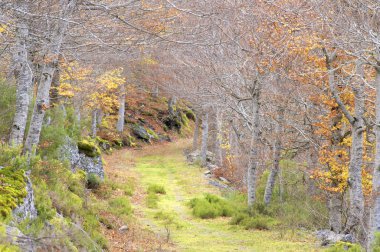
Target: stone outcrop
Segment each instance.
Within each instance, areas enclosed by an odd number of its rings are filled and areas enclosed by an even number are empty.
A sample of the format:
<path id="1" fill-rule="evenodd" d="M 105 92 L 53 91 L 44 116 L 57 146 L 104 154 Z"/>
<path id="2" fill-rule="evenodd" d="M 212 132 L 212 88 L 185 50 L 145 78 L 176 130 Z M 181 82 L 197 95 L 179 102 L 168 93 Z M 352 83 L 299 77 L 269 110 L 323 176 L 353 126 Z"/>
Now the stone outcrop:
<path id="1" fill-rule="evenodd" d="M 33 239 L 23 234 L 18 228 L 10 226 L 6 226 L 5 229 L 5 241 L 10 244 L 16 246 L 22 251 L 28 252 L 32 252 L 36 251 L 36 248 L 35 248 Z"/>
<path id="2" fill-rule="evenodd" d="M 354 241 L 355 243 L 354 238 L 351 234 L 342 234 L 336 233 L 332 231 L 328 230 L 318 230 L 315 234 L 318 239 L 321 240 L 321 244 L 322 246 L 326 246 L 334 244 L 340 241 L 344 242 L 348 242 L 353 243 Z"/>
<path id="3" fill-rule="evenodd" d="M 81 169 L 88 173 L 92 173 L 98 175 L 102 179 L 104 179 L 104 172 L 102 159 L 100 155 L 91 157 L 79 151 L 77 143 L 68 137 L 65 144 L 61 150 L 61 156 L 62 160 L 66 160 L 70 161 L 71 169 L 73 172 L 77 169 Z"/>

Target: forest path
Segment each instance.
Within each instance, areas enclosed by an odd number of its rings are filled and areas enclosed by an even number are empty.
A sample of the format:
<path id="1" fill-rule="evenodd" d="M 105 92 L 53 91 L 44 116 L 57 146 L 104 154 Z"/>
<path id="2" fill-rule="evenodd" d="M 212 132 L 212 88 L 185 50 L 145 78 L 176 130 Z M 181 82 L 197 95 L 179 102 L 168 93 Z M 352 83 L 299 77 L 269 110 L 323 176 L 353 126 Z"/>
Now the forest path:
<path id="1" fill-rule="evenodd" d="M 132 177 L 136 184 L 136 191 L 132 201 L 134 208 L 134 215 L 142 228 L 153 232 L 159 241 L 159 246 L 155 251 L 221 251 L 318 251 L 314 241 L 306 234 L 297 232 L 271 231 L 249 231 L 237 226 L 228 225 L 229 218 L 221 218 L 204 220 L 193 217 L 189 208 L 186 203 L 191 199 L 207 193 L 220 194 L 218 189 L 210 185 L 203 175 L 203 170 L 196 166 L 187 165 L 183 153 L 184 149 L 190 145 L 188 140 L 180 140 L 176 142 L 157 145 L 147 146 L 140 150 L 118 150 L 107 159 L 113 161 L 108 169 L 128 169 L 127 175 Z M 158 208 L 148 208 L 146 204 L 146 189 L 152 184 L 165 186 L 166 195 L 159 195 Z"/>

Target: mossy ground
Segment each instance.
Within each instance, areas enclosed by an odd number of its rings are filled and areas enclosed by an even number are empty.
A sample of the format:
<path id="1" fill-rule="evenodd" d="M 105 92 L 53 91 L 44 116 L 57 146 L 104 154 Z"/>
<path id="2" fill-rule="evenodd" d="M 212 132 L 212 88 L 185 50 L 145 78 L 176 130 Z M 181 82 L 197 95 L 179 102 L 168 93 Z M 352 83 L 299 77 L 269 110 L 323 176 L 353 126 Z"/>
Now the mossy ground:
<path id="1" fill-rule="evenodd" d="M 188 146 L 188 141 L 177 141 L 179 142 L 147 147 L 143 150 L 122 150 L 115 153 L 110 158 L 122 161 L 128 159 L 128 163 L 114 165 L 113 169 L 129 170 L 129 174 L 132 174 L 139 187 L 138 191 L 144 190 L 143 194 L 138 195 L 139 200 L 133 200 L 135 214 L 140 225 L 154 232 L 160 241 L 158 247 L 173 251 L 319 251 L 317 243 L 309 232 L 294 230 L 274 230 L 266 231 L 246 230 L 242 227 L 228 224 L 232 218 L 224 217 L 213 219 L 201 219 L 193 216 L 187 203 L 194 197 L 203 197 L 205 192 L 220 195 L 219 190 L 211 186 L 203 177 L 203 172 L 199 167 L 186 165 L 183 155 L 183 149 Z M 146 205 L 144 199 L 148 195 L 147 189 L 151 184 L 163 185 L 166 193 L 158 195 L 157 207 L 151 209 Z"/>

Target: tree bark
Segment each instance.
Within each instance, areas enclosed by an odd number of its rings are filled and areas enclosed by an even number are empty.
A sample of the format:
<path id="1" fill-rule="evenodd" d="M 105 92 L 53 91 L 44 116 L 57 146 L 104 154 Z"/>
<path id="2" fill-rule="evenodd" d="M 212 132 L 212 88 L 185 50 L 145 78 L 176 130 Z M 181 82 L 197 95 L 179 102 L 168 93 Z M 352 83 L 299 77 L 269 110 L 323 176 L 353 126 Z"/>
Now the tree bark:
<path id="1" fill-rule="evenodd" d="M 215 158 L 216 164 L 218 167 L 222 167 L 223 163 L 223 157 L 221 145 L 222 131 L 222 115 L 220 111 L 218 109 L 216 112 L 216 131 L 215 148 L 214 146 L 215 152 Z"/>
<path id="2" fill-rule="evenodd" d="M 34 107 L 29 130 L 24 147 L 24 152 L 31 152 L 34 146 L 38 145 L 44 117 L 46 111 L 50 105 L 49 93 L 52 82 L 52 78 L 55 70 L 58 63 L 58 59 L 65 32 L 66 32 L 68 25 L 67 19 L 70 17 L 75 8 L 76 4 L 75 0 L 62 1 L 62 8 L 60 11 L 60 17 L 52 32 L 50 43 L 47 46 L 42 68 L 42 72 L 40 77 L 35 106 Z"/>
<path id="3" fill-rule="evenodd" d="M 125 84 L 122 84 L 120 88 L 120 92 L 121 92 L 119 103 L 120 102 L 118 114 L 118 121 L 116 127 L 118 132 L 121 133 L 122 133 L 124 129 L 125 117 L 125 103 L 126 95 Z"/>
<path id="4" fill-rule="evenodd" d="M 209 118 L 208 112 L 205 112 L 202 121 L 202 136 L 201 155 L 201 162 L 202 166 L 206 166 L 207 162 L 208 141 L 209 128 L 208 125 L 208 116 Z"/>
<path id="5" fill-rule="evenodd" d="M 375 162 L 373 176 L 373 202 L 372 219 L 370 237 L 371 241 L 373 240 L 375 232 L 380 232 L 380 69 L 377 69 L 377 73 L 375 82 L 376 94 L 376 124 L 374 129 L 376 136 L 376 143 Z"/>
<path id="6" fill-rule="evenodd" d="M 91 130 L 91 135 L 94 139 L 96 137 L 97 133 L 97 125 L 98 109 L 94 109 L 92 113 Z"/>
<path id="7" fill-rule="evenodd" d="M 256 83 L 256 86 L 253 91 L 252 96 L 252 115 L 253 119 L 252 130 L 252 136 L 250 150 L 250 154 L 249 163 L 247 171 L 247 180 L 248 202 L 248 207 L 252 208 L 256 198 L 256 189 L 257 171 L 259 159 L 258 154 L 259 127 L 260 127 L 259 115 L 260 109 L 260 98 L 261 88 L 259 83 Z"/>
<path id="8" fill-rule="evenodd" d="M 364 83 L 360 82 L 359 87 L 354 90 L 355 96 L 355 117 L 353 122 L 351 123 L 352 127 L 352 141 L 350 162 L 349 169 L 350 202 L 349 211 L 349 215 L 347 223 L 345 232 L 347 233 L 352 231 L 356 232 L 360 225 L 363 219 L 364 207 L 364 198 L 362 186 L 362 177 L 363 155 L 363 141 L 364 123 L 363 119 L 364 113 Z M 362 67 L 363 66 L 359 65 L 360 76 L 363 76 L 362 71 Z"/>
<path id="9" fill-rule="evenodd" d="M 23 143 L 30 101 L 30 92 L 32 85 L 32 70 L 29 64 L 28 59 L 28 53 L 27 46 L 28 42 L 29 30 L 28 26 L 25 20 L 20 16 L 16 35 L 16 44 L 14 50 L 15 50 L 13 58 L 15 63 L 15 74 L 17 83 L 16 104 L 16 111 L 14 117 L 10 135 L 9 142 L 12 145 L 19 145 Z M 18 8 L 23 11 L 27 11 L 28 9 L 27 3 L 24 1 L 18 1 Z"/>
<path id="10" fill-rule="evenodd" d="M 175 107 L 174 107 L 176 103 L 176 98 L 175 96 L 171 96 L 169 99 L 168 104 L 168 108 L 169 114 L 170 116 L 174 116 L 175 114 Z"/>
<path id="11" fill-rule="evenodd" d="M 193 139 L 193 151 L 197 150 L 198 149 L 198 145 L 199 131 L 199 119 L 198 115 L 195 115 L 195 125 Z"/>
<path id="12" fill-rule="evenodd" d="M 358 229 L 363 219 L 364 207 L 364 198 L 362 186 L 362 176 L 363 154 L 363 139 L 364 123 L 363 119 L 364 113 L 364 83 L 360 78 L 358 81 L 358 87 L 354 88 L 355 100 L 354 116 L 352 116 L 345 105 L 340 98 L 339 94 L 336 89 L 335 82 L 335 71 L 331 66 L 332 60 L 336 57 L 333 55 L 329 56 L 325 50 L 324 50 L 329 79 L 329 86 L 333 97 L 351 125 L 352 133 L 352 141 L 349 171 L 349 183 L 350 201 L 348 218 L 344 232 L 347 233 L 353 232 L 354 233 L 358 233 Z M 362 77 L 364 76 L 363 71 L 363 66 L 361 62 L 357 62 L 356 70 L 358 75 Z"/>
<path id="13" fill-rule="evenodd" d="M 272 196 L 276 178 L 278 174 L 280 167 L 281 150 L 282 146 L 281 139 L 282 126 L 284 114 L 284 109 L 280 107 L 278 114 L 278 115 L 275 132 L 276 137 L 274 145 L 273 154 L 273 159 L 274 159 L 272 168 L 268 178 L 265 190 L 264 197 L 264 202 L 267 206 L 270 203 Z"/>
<path id="14" fill-rule="evenodd" d="M 330 193 L 328 208 L 329 210 L 329 222 L 330 230 L 339 233 L 342 231 L 342 216 L 343 198 L 341 194 L 339 193 Z"/>

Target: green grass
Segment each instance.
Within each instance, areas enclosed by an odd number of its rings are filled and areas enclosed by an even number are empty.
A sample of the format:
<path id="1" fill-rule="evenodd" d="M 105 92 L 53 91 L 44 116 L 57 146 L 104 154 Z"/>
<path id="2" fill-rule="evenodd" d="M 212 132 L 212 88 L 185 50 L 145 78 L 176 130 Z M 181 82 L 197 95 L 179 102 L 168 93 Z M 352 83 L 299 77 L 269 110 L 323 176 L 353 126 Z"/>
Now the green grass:
<path id="1" fill-rule="evenodd" d="M 183 155 L 184 142 L 167 144 L 164 148 L 149 150 L 134 159 L 135 169 L 139 174 L 141 185 L 146 188 L 150 185 L 160 185 L 164 186 L 166 194 L 160 195 L 156 208 L 149 208 L 146 204 L 133 206 L 144 212 L 144 217 L 139 217 L 142 222 L 147 223 L 153 231 L 164 236 L 169 223 L 179 223 L 181 228 L 177 228 L 176 224 L 169 225 L 171 241 L 176 245 L 179 251 L 281 251 L 320 251 L 311 233 L 295 229 L 284 229 L 270 228 L 279 223 L 274 218 L 259 212 L 275 213 L 270 209 L 262 209 L 259 205 L 253 214 L 249 215 L 245 205 L 245 195 L 234 193 L 222 193 L 217 189 L 209 185 L 203 177 L 202 171 L 199 167 L 186 165 Z M 240 209 L 237 213 L 242 213 L 245 225 L 231 225 L 232 219 L 236 219 L 235 210 L 231 210 L 233 217 L 220 217 L 213 219 L 203 219 L 193 215 L 193 209 L 189 207 L 189 202 L 196 197 L 199 204 L 205 204 L 205 200 L 214 205 L 210 201 L 230 202 L 234 208 Z M 217 215 L 228 215 L 219 210 Z M 205 193 L 214 195 L 205 199 Z"/>
<path id="2" fill-rule="evenodd" d="M 164 186 L 155 184 L 150 184 L 147 190 L 148 193 L 162 194 L 166 194 L 166 190 L 165 190 Z"/>

